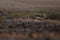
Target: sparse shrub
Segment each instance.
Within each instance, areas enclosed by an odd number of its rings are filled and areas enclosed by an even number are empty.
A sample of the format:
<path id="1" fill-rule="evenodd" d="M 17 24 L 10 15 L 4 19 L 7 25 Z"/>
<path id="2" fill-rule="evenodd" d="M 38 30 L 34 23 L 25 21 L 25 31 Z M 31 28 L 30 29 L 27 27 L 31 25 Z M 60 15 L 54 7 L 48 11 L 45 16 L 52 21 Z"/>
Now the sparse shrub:
<path id="1" fill-rule="evenodd" d="M 53 14 L 49 14 L 47 17 L 47 19 L 56 19 L 60 20 L 60 14 L 59 14 L 51 13 Z"/>

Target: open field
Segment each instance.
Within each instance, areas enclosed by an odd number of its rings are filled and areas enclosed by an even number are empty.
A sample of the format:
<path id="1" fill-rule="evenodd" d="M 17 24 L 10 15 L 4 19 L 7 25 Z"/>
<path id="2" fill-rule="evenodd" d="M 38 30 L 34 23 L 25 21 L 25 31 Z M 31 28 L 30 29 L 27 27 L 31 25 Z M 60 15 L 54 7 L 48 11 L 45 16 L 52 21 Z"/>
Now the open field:
<path id="1" fill-rule="evenodd" d="M 39 10 L 40 6 L 41 8 L 50 7 L 54 7 L 52 8 L 56 7 L 60 7 L 60 0 L 0 0 L 0 10 L 1 8 L 10 9 L 14 9 L 27 10 Z"/>

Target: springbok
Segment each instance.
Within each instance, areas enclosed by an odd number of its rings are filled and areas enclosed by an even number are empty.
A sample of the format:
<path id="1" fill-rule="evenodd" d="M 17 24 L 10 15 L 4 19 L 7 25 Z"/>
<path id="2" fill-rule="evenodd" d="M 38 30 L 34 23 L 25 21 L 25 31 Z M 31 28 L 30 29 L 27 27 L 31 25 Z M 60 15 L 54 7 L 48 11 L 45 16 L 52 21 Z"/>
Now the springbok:
<path id="1" fill-rule="evenodd" d="M 35 15 L 35 21 L 42 21 L 46 18 L 46 14 L 44 12 L 43 14 L 37 15 Z"/>

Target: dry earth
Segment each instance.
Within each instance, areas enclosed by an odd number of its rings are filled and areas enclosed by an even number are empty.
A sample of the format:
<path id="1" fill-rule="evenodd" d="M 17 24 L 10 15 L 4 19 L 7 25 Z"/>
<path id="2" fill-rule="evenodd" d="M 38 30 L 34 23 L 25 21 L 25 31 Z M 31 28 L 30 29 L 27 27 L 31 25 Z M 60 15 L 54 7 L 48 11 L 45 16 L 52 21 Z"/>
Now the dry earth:
<path id="1" fill-rule="evenodd" d="M 13 7 L 13 9 L 18 8 L 22 10 L 22 9 L 25 10 L 27 9 L 32 10 L 37 10 L 37 8 L 38 8 L 42 7 L 40 8 L 47 7 L 60 7 L 60 0 L 0 0 L 0 8 L 12 9 Z"/>

